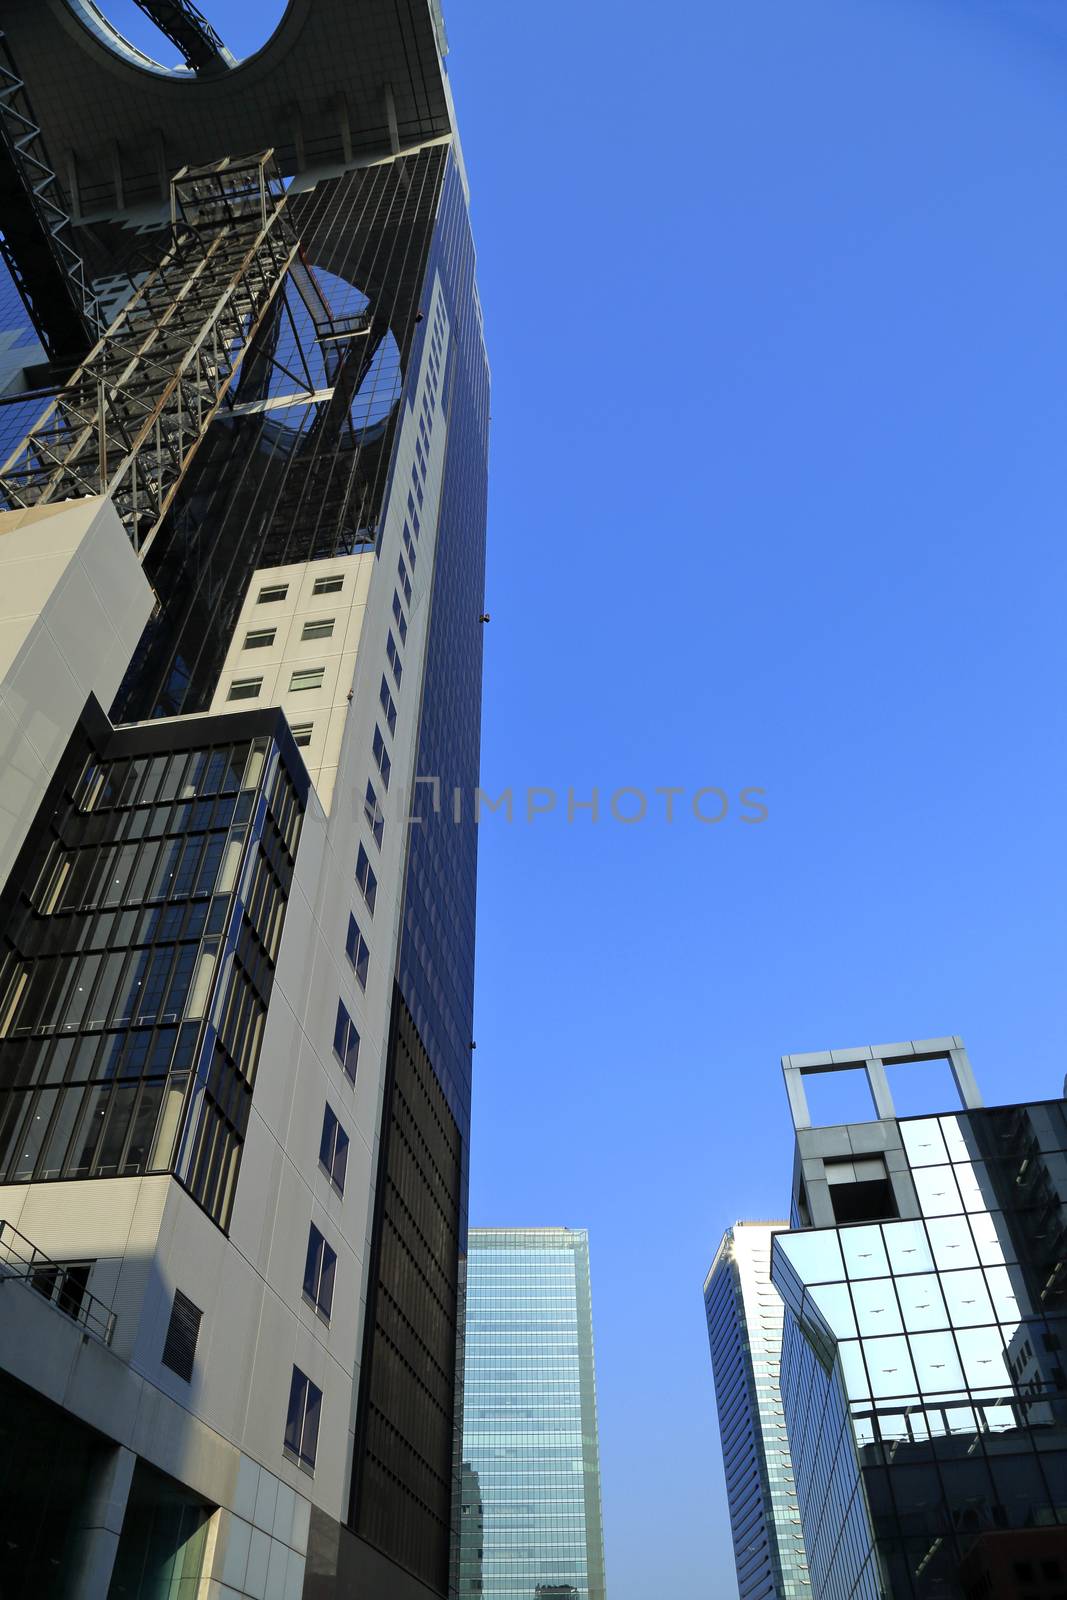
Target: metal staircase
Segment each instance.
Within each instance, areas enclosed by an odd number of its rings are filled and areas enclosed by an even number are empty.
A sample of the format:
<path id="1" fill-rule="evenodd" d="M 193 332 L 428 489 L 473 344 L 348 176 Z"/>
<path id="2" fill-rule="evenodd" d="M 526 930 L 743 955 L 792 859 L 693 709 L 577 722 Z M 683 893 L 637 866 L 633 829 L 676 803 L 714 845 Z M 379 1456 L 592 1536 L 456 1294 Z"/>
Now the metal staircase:
<path id="1" fill-rule="evenodd" d="M 0 470 L 0 503 L 9 510 L 99 494 L 110 495 L 138 553 L 145 554 L 211 421 L 232 386 L 243 359 L 300 246 L 286 210 L 285 190 L 269 151 L 243 160 L 229 159 L 177 173 L 171 184 L 173 244 L 67 383 L 54 392 L 47 409 Z"/>

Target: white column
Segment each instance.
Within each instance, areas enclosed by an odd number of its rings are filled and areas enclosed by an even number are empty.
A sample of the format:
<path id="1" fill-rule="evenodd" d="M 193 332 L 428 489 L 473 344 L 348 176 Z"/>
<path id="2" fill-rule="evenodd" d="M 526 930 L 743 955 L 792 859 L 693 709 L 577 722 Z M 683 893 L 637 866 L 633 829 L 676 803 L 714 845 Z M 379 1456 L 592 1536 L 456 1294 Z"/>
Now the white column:
<path id="1" fill-rule="evenodd" d="M 95 1481 L 84 1513 L 78 1541 L 77 1568 L 70 1594 L 71 1600 L 106 1600 L 125 1513 L 136 1457 L 136 1453 L 123 1446 L 117 1446 L 107 1457 Z"/>

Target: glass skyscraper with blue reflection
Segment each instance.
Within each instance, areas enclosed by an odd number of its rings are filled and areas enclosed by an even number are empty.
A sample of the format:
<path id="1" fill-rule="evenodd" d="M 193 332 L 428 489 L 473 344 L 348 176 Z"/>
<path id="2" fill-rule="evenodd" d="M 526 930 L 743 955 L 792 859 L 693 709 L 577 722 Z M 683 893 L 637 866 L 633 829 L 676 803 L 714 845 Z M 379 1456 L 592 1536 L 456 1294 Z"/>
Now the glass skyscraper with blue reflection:
<path id="1" fill-rule="evenodd" d="M 606 1600 L 588 1245 L 587 1232 L 562 1228 L 500 1229 L 475 1228 L 468 1235 L 466 1294 L 466 1356 L 463 1446 L 463 1483 L 459 1543 L 461 1600 L 474 1591 L 496 1600 Z"/>
<path id="2" fill-rule="evenodd" d="M 789 1225 L 784 1222 L 739 1222 L 725 1232 L 705 1283 L 704 1294 L 740 1600 L 810 1600 L 811 1593 L 779 1383 L 784 1305 L 769 1276 L 773 1236 Z"/>
<path id="3" fill-rule="evenodd" d="M 1067 1104 L 1064 1100 L 983 1108 L 958 1037 L 783 1059 L 797 1132 L 792 1229 L 774 1236 L 771 1273 L 786 1305 L 781 1362 L 781 1391 L 815 1600 L 967 1600 L 986 1595 L 1005 1600 L 1067 1591 Z M 871 1087 L 877 1121 L 812 1128 L 801 1079 L 810 1072 L 864 1071 Z M 948 1059 L 963 1103 L 948 1114 L 896 1118 L 889 1090 L 890 1073 Z"/>

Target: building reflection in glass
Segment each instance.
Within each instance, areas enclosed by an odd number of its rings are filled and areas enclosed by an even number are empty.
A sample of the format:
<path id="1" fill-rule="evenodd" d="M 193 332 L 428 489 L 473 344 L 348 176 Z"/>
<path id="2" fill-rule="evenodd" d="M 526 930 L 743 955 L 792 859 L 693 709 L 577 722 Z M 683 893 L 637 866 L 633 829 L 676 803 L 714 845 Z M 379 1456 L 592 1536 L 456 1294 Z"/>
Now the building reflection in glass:
<path id="1" fill-rule="evenodd" d="M 835 1223 L 775 1235 L 772 1275 L 787 1306 L 782 1366 L 782 1391 L 815 1596 L 965 1596 L 959 1567 L 978 1540 L 1002 1530 L 1061 1529 L 1067 1553 L 1067 1389 L 1063 1354 L 1067 1338 L 1067 1115 L 1062 1101 L 798 1132 L 797 1220 L 826 1204 L 825 1180 Z M 818 1143 L 839 1153 L 842 1136 L 873 1129 L 881 1132 L 882 1151 L 872 1154 L 870 1137 L 854 1140 L 857 1155 L 816 1153 Z"/>

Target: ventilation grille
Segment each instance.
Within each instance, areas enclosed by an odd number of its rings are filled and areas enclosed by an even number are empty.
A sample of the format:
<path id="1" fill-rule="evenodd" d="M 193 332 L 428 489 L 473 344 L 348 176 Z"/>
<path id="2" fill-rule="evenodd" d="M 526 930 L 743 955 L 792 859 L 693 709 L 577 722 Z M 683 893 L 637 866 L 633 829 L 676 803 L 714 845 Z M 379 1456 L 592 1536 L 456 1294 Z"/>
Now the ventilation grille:
<path id="1" fill-rule="evenodd" d="M 180 1291 L 176 1290 L 161 1363 L 187 1382 L 191 1380 L 202 1311 Z"/>

